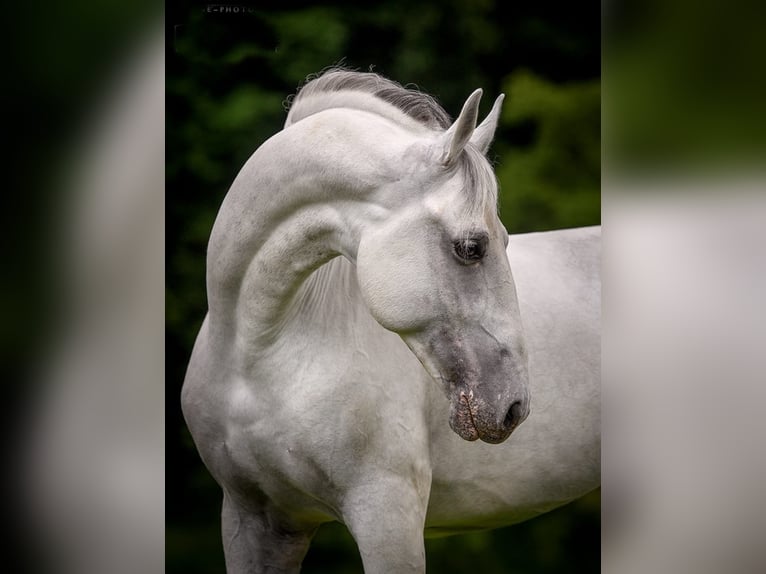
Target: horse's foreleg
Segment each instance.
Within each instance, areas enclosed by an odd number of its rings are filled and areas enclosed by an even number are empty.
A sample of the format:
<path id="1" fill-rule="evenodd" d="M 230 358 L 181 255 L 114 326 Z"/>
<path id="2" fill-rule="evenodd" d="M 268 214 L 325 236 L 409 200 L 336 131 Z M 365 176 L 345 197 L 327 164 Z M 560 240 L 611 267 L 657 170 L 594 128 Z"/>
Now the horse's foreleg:
<path id="1" fill-rule="evenodd" d="M 285 522 L 273 513 L 266 511 L 256 511 L 238 504 L 225 494 L 222 512 L 222 532 L 227 574 L 270 574 L 295 573 L 299 572 L 302 561 L 308 549 L 312 537 L 316 529 L 300 530 L 286 526 Z"/>
<path id="2" fill-rule="evenodd" d="M 399 479 L 390 479 L 376 482 L 350 492 L 344 503 L 344 519 L 358 546 L 364 565 L 365 574 L 400 573 L 425 573 L 425 554 L 423 534 L 428 496 L 428 488 L 416 488 L 411 480 Z"/>

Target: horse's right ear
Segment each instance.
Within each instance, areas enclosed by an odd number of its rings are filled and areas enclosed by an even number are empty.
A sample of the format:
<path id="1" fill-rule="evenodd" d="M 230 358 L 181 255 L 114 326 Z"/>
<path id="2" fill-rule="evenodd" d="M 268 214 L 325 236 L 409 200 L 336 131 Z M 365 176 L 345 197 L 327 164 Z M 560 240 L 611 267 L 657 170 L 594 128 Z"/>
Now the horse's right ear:
<path id="1" fill-rule="evenodd" d="M 471 139 L 473 133 L 476 128 L 476 124 L 478 117 L 478 108 L 482 93 L 482 89 L 477 89 L 469 96 L 464 105 L 459 116 L 448 130 L 441 135 L 438 141 L 440 155 L 439 160 L 444 165 L 449 165 L 457 158 Z"/>
<path id="2" fill-rule="evenodd" d="M 492 109 L 485 119 L 474 131 L 469 141 L 480 150 L 485 156 L 493 140 L 499 118 L 505 94 L 500 94 L 494 103 Z"/>

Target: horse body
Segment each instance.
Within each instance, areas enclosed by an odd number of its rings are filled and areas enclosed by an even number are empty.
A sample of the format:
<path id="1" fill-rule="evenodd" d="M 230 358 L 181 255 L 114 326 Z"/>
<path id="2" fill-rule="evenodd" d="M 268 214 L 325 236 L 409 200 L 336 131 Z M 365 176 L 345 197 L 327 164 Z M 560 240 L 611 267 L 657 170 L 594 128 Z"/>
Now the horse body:
<path id="1" fill-rule="evenodd" d="M 330 519 L 344 522 L 356 538 L 367 572 L 423 571 L 423 537 L 517 522 L 583 495 L 598 484 L 598 235 L 592 229 L 512 237 L 505 252 L 506 233 L 481 201 L 466 204 L 465 181 L 487 185 L 477 167 L 466 175 L 450 165 L 488 147 L 486 124 L 474 130 L 477 96 L 444 137 L 371 95 L 339 91 L 328 104 L 317 95 L 290 112 L 288 127 L 260 147 L 240 172 L 224 202 L 211 235 L 208 256 L 208 314 L 195 345 L 183 389 L 183 412 L 203 461 L 224 490 L 223 535 L 228 572 L 297 571 L 316 527 Z M 481 248 L 481 264 L 470 260 L 456 264 L 444 240 L 470 258 Z M 520 427 L 529 409 L 527 377 L 534 396 L 534 414 Z M 455 268 L 452 277 L 439 281 L 445 268 Z M 518 296 L 508 266 L 514 269 Z"/>

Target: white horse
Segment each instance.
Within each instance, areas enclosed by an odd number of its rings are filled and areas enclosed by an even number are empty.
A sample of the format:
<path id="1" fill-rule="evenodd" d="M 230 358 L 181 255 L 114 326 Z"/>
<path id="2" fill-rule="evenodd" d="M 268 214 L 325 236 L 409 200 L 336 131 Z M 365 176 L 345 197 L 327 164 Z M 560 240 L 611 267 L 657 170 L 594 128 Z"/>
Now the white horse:
<path id="1" fill-rule="evenodd" d="M 425 571 L 424 538 L 520 522 L 584 495 L 599 485 L 600 233 L 597 227 L 509 237 L 496 214 L 497 183 L 485 155 L 493 137 L 502 102 L 500 95 L 486 120 L 476 127 L 480 89 L 471 94 L 454 124 L 432 98 L 375 75 L 333 69 L 305 85 L 294 100 L 284 130 L 267 140 L 247 161 L 224 200 L 210 238 L 207 263 L 208 312 L 192 354 L 182 394 L 183 412 L 203 461 L 223 489 L 222 534 L 228 572 L 297 572 L 318 525 L 335 520 L 345 523 L 358 544 L 366 573 Z"/>

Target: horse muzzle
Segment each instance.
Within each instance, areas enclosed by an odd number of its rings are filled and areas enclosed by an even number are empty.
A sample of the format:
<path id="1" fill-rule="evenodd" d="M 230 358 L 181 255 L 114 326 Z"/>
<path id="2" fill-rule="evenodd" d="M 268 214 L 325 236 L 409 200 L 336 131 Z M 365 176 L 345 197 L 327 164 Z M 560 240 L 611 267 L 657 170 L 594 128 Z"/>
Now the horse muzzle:
<path id="1" fill-rule="evenodd" d="M 511 434 L 527 417 L 529 413 L 529 398 L 525 396 L 512 401 L 509 407 L 501 412 L 489 405 L 480 395 L 473 392 L 461 390 L 453 394 L 451 401 L 449 424 L 453 431 L 466 441 L 473 441 L 480 439 L 484 442 L 492 444 L 499 444 L 506 440 Z"/>
<path id="2" fill-rule="evenodd" d="M 486 329 L 462 330 L 442 328 L 417 336 L 408 336 L 403 338 L 433 378 L 440 382 L 450 402 L 449 424 L 454 432 L 467 441 L 481 440 L 493 444 L 502 443 L 529 415 L 528 370 L 526 352 L 522 341 L 512 339 L 504 340 L 489 334 Z"/>

